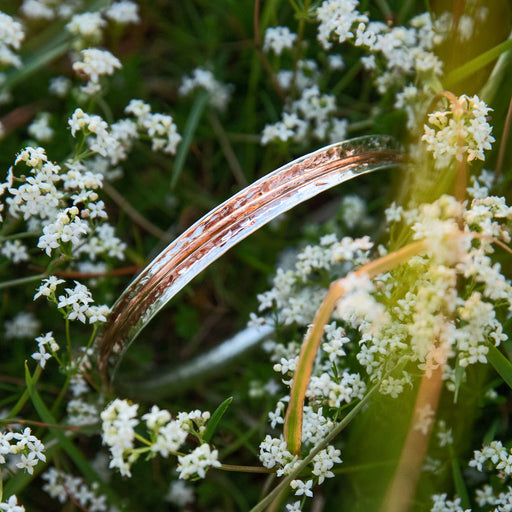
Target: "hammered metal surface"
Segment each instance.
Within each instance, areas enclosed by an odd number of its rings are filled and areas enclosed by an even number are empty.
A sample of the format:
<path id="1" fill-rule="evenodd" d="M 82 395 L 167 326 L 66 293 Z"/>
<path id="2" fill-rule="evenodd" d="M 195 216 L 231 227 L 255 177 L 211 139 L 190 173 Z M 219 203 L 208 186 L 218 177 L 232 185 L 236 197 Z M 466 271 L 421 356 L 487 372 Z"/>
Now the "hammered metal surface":
<path id="1" fill-rule="evenodd" d="M 172 242 L 139 274 L 118 299 L 100 337 L 99 366 L 106 376 L 114 353 L 116 360 L 148 323 L 180 290 L 209 265 L 237 243 L 282 213 L 328 189 L 359 175 L 395 165 L 402 160 L 393 139 L 383 136 L 366 136 L 330 145 L 291 162 L 268 174 L 232 197 L 200 219 Z"/>

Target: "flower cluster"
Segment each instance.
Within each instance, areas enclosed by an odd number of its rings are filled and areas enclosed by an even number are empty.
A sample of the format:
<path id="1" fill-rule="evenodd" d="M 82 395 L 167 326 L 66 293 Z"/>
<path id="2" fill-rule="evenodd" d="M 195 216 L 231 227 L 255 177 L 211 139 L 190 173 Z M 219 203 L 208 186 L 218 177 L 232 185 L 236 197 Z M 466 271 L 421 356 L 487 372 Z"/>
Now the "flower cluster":
<path id="1" fill-rule="evenodd" d="M 99 484 L 96 482 L 89 486 L 83 478 L 69 474 L 61 470 L 52 467 L 43 473 L 42 478 L 46 482 L 42 488 L 53 498 L 55 498 L 62 504 L 71 499 L 82 507 L 92 512 L 105 512 L 108 510 L 107 497 L 103 494 L 99 493 Z"/>
<path id="2" fill-rule="evenodd" d="M 492 129 L 487 120 L 487 115 L 491 109 L 476 96 L 470 97 L 463 95 L 451 104 L 449 110 L 435 112 L 428 115 L 428 124 L 424 125 L 424 133 L 422 140 L 426 143 L 428 151 L 432 152 L 436 167 L 441 168 L 446 167 L 452 162 L 454 158 L 458 161 L 471 161 L 475 159 L 485 160 L 484 151 L 491 149 L 491 145 L 495 140 L 491 133 Z"/>
<path id="3" fill-rule="evenodd" d="M 13 50 L 18 50 L 25 36 L 23 25 L 10 16 L 0 11 L 0 64 L 4 66 L 10 66 L 21 67 L 21 60 Z"/>
<path id="4" fill-rule="evenodd" d="M 210 70 L 199 68 L 195 68 L 190 76 L 183 77 L 179 90 L 179 94 L 183 96 L 187 96 L 197 89 L 201 89 L 207 91 L 209 95 L 209 100 L 212 106 L 222 111 L 225 110 L 232 94 L 233 86 L 230 84 L 224 84 L 218 81 Z"/>
<path id="5" fill-rule="evenodd" d="M 43 443 L 37 437 L 33 435 L 30 428 L 26 427 L 22 432 L 0 431 L 0 464 L 6 464 L 6 455 L 20 455 L 17 458 L 18 462 L 14 464 L 15 468 L 23 469 L 32 476 L 34 468 L 40 461 L 45 462 L 46 458 L 44 453 L 46 449 Z"/>
<path id="6" fill-rule="evenodd" d="M 38 352 L 33 353 L 31 356 L 34 360 L 38 361 L 39 365 L 44 369 L 46 365 L 47 360 L 51 358 L 53 353 L 57 352 L 59 350 L 59 346 L 55 340 L 52 332 L 47 332 L 44 336 L 40 336 L 36 338 L 38 345 Z M 47 352 L 47 348 L 49 348 L 49 352 Z"/>
<path id="7" fill-rule="evenodd" d="M 263 51 L 267 52 L 271 51 L 280 56 L 284 49 L 292 49 L 297 38 L 297 34 L 292 33 L 288 27 L 270 27 L 266 29 L 264 38 Z"/>
<path id="8" fill-rule="evenodd" d="M 206 429 L 206 423 L 210 417 L 210 413 L 197 410 L 188 413 L 180 412 L 174 420 L 169 412 L 153 406 L 150 412 L 144 414 L 141 418 L 145 423 L 149 436 L 143 448 L 135 448 L 135 427 L 141 423 L 138 417 L 138 404 L 129 404 L 127 400 L 116 399 L 104 409 L 101 415 L 103 434 L 103 443 L 109 446 L 112 458 L 110 466 L 118 469 L 123 476 L 131 476 L 131 466 L 144 452 L 153 457 L 158 454 L 164 458 L 175 454 L 178 458 L 177 471 L 181 479 L 198 478 L 204 478 L 209 467 L 220 467 L 217 450 L 211 448 L 209 444 L 201 441 Z M 186 454 L 179 452 L 190 434 L 200 440 L 200 445 Z"/>
<path id="9" fill-rule="evenodd" d="M 87 84 L 81 90 L 88 95 L 94 94 L 100 91 L 101 87 L 99 81 L 102 76 L 112 75 L 116 69 L 121 68 L 121 62 L 113 55 L 109 51 L 92 48 L 81 50 L 81 60 L 77 60 L 73 65 L 74 71 L 81 77 L 87 80 Z"/>
<path id="10" fill-rule="evenodd" d="M 284 112 L 282 121 L 272 124 L 266 125 L 262 133 L 261 143 L 264 145 L 276 140 L 285 141 L 292 140 L 296 142 L 304 142 L 309 137 L 320 140 L 324 140 L 328 134 L 330 143 L 346 139 L 347 120 L 333 117 L 337 109 L 334 96 L 327 94 L 321 94 L 318 86 L 314 85 L 303 90 L 301 97 L 293 102 L 288 110 Z"/>
<path id="11" fill-rule="evenodd" d="M 136 116 L 138 130 L 148 135 L 152 141 L 152 149 L 155 151 L 161 150 L 168 154 L 174 154 L 181 139 L 176 126 L 171 116 L 159 113 L 152 113 L 150 105 L 140 100 L 131 100 L 129 104 L 125 109 L 125 113 Z"/>

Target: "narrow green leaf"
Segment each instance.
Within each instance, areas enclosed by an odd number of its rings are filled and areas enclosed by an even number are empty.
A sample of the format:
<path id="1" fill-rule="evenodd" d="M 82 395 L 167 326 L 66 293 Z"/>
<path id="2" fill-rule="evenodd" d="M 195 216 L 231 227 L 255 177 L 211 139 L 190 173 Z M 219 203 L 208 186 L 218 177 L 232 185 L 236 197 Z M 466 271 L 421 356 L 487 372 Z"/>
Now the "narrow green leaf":
<path id="1" fill-rule="evenodd" d="M 59 429 L 51 428 L 49 429 L 58 440 L 60 445 L 75 463 L 79 469 L 87 479 L 93 482 L 100 481 L 99 477 L 91 468 L 88 462 L 68 437 Z M 25 376 L 28 390 L 33 404 L 42 421 L 49 424 L 56 424 L 56 420 L 44 403 L 34 386 L 27 363 L 25 366 Z"/>
<path id="2" fill-rule="evenodd" d="M 465 510 L 470 508 L 471 506 L 467 489 L 461 472 L 459 462 L 457 458 L 452 454 L 451 462 L 453 478 L 456 492 L 461 501 L 462 508 Z"/>
<path id="3" fill-rule="evenodd" d="M 512 49 L 512 39 L 508 39 L 455 69 L 448 74 L 443 81 L 443 83 L 446 89 L 450 89 L 455 84 L 466 78 L 494 61 L 503 53 L 511 49 Z"/>
<path id="4" fill-rule="evenodd" d="M 73 443 L 71 439 L 60 429 L 50 427 L 49 430 L 58 440 L 58 444 L 69 456 L 83 475 L 90 483 L 99 482 L 101 492 L 107 495 L 111 503 L 120 507 L 120 500 L 112 491 L 108 486 L 104 485 L 99 476 L 92 468 L 87 460 L 77 447 Z M 44 403 L 35 387 L 27 365 L 25 362 L 25 377 L 28 391 L 33 404 L 42 421 L 49 424 L 56 424 L 56 420 Z"/>
<path id="5" fill-rule="evenodd" d="M 457 359 L 455 369 L 455 386 L 454 399 L 454 403 L 457 403 L 458 399 L 459 392 L 463 377 L 465 373 L 465 369 L 461 366 L 460 366 L 458 358 Z"/>
<path id="6" fill-rule="evenodd" d="M 202 114 L 207 105 L 209 98 L 209 94 L 205 91 L 201 91 L 198 95 L 188 117 L 183 134 L 183 137 L 179 145 L 172 173 L 171 182 L 171 189 L 174 189 L 182 170 L 189 151 L 190 145 Z"/>
<path id="7" fill-rule="evenodd" d="M 488 360 L 496 371 L 503 379 L 512 390 L 512 362 L 503 355 L 494 345 L 489 343 L 488 345 L 489 349 L 487 356 Z"/>
<path id="8" fill-rule="evenodd" d="M 208 422 L 206 431 L 203 437 L 204 441 L 209 442 L 213 435 L 221 419 L 232 402 L 233 397 L 229 397 L 220 404 L 214 412 Z"/>

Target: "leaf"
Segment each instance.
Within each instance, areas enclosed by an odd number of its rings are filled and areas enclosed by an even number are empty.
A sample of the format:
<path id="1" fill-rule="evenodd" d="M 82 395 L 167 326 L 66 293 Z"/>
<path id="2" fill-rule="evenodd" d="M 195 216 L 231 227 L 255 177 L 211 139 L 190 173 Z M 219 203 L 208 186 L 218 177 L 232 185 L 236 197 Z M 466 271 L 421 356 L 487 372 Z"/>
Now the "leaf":
<path id="1" fill-rule="evenodd" d="M 454 399 L 454 403 L 457 403 L 459 392 L 463 377 L 465 373 L 465 368 L 460 366 L 458 357 L 457 359 L 455 369 L 455 386 Z"/>
<path id="2" fill-rule="evenodd" d="M 512 390 L 512 365 L 511 361 L 504 356 L 493 344 L 490 343 L 488 344 L 489 350 L 487 357 L 488 360 L 496 371 L 503 379 Z"/>
<path id="3" fill-rule="evenodd" d="M 232 402 L 233 397 L 229 397 L 221 403 L 214 412 L 208 422 L 206 431 L 203 437 L 204 441 L 209 442 L 213 435 L 221 419 Z"/>
<path id="4" fill-rule="evenodd" d="M 452 468 L 452 472 L 456 493 L 461 500 L 461 504 L 463 509 L 465 510 L 470 508 L 470 502 L 468 492 L 461 472 L 459 463 L 458 459 L 454 456 L 452 456 L 451 461 Z"/>
<path id="5" fill-rule="evenodd" d="M 98 474 L 92 468 L 89 462 L 66 434 L 61 429 L 49 427 L 49 431 L 57 438 L 58 444 L 69 456 L 86 479 L 91 483 L 98 482 L 100 486 L 101 492 L 107 495 L 111 503 L 120 507 L 121 503 L 116 494 L 106 485 L 101 480 Z M 57 423 L 51 412 L 46 406 L 40 396 L 35 387 L 26 362 L 25 363 L 25 377 L 28 391 L 33 404 L 42 421 L 46 423 L 55 425 Z"/>
<path id="6" fill-rule="evenodd" d="M 205 91 L 201 91 L 197 97 L 188 117 L 183 134 L 183 138 L 180 143 L 178 149 L 172 173 L 171 182 L 171 189 L 174 189 L 183 168 L 186 158 L 188 154 L 191 142 L 202 114 L 208 102 L 210 95 Z"/>

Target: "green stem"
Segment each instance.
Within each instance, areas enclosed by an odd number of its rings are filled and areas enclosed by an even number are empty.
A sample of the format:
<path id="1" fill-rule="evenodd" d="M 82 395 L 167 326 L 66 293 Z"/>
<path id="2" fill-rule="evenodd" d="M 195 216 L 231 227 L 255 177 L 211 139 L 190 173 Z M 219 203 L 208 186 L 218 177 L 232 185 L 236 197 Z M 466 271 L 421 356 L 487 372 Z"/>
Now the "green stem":
<path id="1" fill-rule="evenodd" d="M 134 437 L 140 441 L 142 443 L 150 447 L 154 444 L 153 443 L 139 434 L 135 432 L 134 435 Z"/>
<path id="2" fill-rule="evenodd" d="M 221 464 L 221 466 L 219 469 L 227 471 L 237 472 L 254 473 L 273 473 L 274 471 L 270 469 L 260 466 L 247 466 L 237 465 L 225 464 Z"/>
<path id="3" fill-rule="evenodd" d="M 82 354 L 77 361 L 77 367 L 79 368 L 87 352 L 87 351 L 92 345 L 94 341 L 98 328 L 98 324 L 94 324 L 92 333 L 84 350 Z"/>
<path id="4" fill-rule="evenodd" d="M 22 232 L 24 233 L 11 234 L 13 235 L 0 236 L 0 242 L 4 242 L 9 240 L 13 240 L 27 238 L 37 237 L 41 236 L 37 233 L 31 232 Z"/>
<path id="5" fill-rule="evenodd" d="M 298 33 L 295 45 L 293 68 L 293 72 L 292 77 L 290 91 L 293 98 L 297 92 L 296 85 L 296 79 L 298 68 L 298 62 L 300 58 L 302 49 L 302 43 L 304 35 L 305 25 L 306 20 L 308 16 L 309 8 L 312 0 L 305 0 L 303 8 L 296 11 L 296 15 L 299 16 Z"/>
<path id="6" fill-rule="evenodd" d="M 64 384 L 61 389 L 52 407 L 51 412 L 52 415 L 55 416 L 58 409 L 63 399 L 67 392 L 69 386 L 70 380 L 70 375 L 67 375 Z"/>
<path id="7" fill-rule="evenodd" d="M 66 343 L 68 351 L 69 361 L 71 361 L 71 357 L 72 353 L 71 348 L 70 325 L 70 323 L 68 318 L 66 318 L 65 323 Z"/>
<path id="8" fill-rule="evenodd" d="M 36 281 L 41 280 L 44 278 L 46 278 L 46 274 L 37 274 L 39 275 L 30 276 L 22 278 L 5 281 L 0 283 L 0 289 L 2 289 L 20 285 Z"/>
<path id="9" fill-rule="evenodd" d="M 359 58 L 354 65 L 346 72 L 337 84 L 333 87 L 332 92 L 333 95 L 336 96 L 351 83 L 352 83 L 355 77 L 364 66 Z"/>

